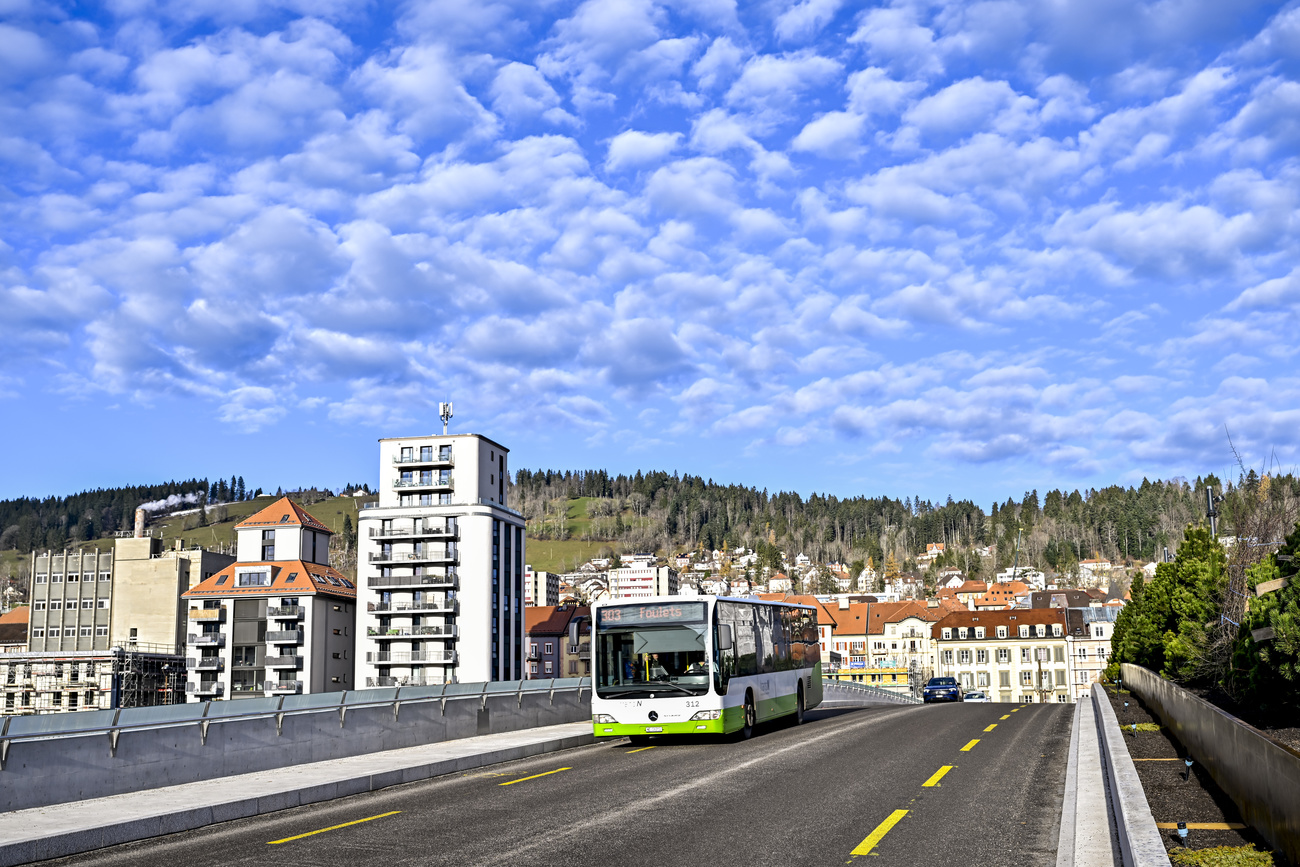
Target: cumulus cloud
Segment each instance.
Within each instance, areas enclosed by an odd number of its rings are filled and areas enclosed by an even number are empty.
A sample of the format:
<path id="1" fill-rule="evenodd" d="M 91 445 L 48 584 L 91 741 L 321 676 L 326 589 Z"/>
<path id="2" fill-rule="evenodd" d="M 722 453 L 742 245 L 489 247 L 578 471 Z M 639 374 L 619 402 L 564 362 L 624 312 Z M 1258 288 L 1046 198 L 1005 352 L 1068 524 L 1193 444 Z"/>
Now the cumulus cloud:
<path id="1" fill-rule="evenodd" d="M 888 457 L 897 467 L 944 466 L 978 487 L 1021 476 L 1089 485 L 1140 472 L 1192 475 L 1213 464 L 1225 420 L 1248 448 L 1274 447 L 1283 461 L 1300 459 L 1294 318 L 1300 299 L 1300 168 L 1300 23 L 1293 7 L 1263 16 L 1227 15 L 1223 3 L 853 5 L 837 0 L 785 0 L 744 8 L 732 0 L 588 0 L 559 6 L 510 0 L 405 6 L 391 23 L 352 5 L 294 3 L 137 5 L 93 22 L 17 9 L 0 27 L 0 158 L 5 164 L 0 272 L 0 400 L 81 400 L 174 410 L 203 430 L 255 432 L 302 424 L 381 433 L 430 420 L 440 398 L 473 408 L 475 428 L 532 431 L 539 462 L 588 465 L 575 441 L 616 465 L 643 449 L 732 466 L 808 449 L 810 481 L 893 490 L 905 475 L 891 463 L 845 482 L 835 453 Z"/>

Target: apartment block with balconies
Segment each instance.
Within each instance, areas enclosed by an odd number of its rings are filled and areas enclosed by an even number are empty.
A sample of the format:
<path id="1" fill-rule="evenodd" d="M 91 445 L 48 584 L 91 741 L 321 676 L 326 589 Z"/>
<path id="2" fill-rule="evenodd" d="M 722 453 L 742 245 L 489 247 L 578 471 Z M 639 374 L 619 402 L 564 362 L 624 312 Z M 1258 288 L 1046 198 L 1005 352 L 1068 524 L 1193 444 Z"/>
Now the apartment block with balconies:
<path id="1" fill-rule="evenodd" d="M 522 515 L 505 505 L 508 450 L 483 436 L 466 434 L 380 439 L 380 500 L 359 514 L 358 582 L 362 593 L 356 673 L 358 686 L 391 686 L 516 679 L 523 675 L 524 523 Z"/>
<path id="2" fill-rule="evenodd" d="M 236 526 L 238 559 L 231 565 L 208 577 L 182 595 L 188 605 L 187 666 L 189 676 L 186 691 L 195 699 L 221 699 L 338 691 L 357 688 L 353 678 L 356 634 L 356 585 L 328 565 L 329 529 L 291 500 L 284 497 Z"/>

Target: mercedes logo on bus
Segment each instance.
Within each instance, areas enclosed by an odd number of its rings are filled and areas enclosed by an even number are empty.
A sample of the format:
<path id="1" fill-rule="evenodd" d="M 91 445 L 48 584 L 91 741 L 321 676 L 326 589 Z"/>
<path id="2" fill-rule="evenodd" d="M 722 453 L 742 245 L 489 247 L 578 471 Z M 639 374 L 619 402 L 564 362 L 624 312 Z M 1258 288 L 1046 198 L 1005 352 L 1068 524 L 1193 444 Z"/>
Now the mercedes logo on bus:
<path id="1" fill-rule="evenodd" d="M 658 717 L 658 713 L 652 710 L 649 713 L 648 717 L 651 722 L 657 721 Z"/>

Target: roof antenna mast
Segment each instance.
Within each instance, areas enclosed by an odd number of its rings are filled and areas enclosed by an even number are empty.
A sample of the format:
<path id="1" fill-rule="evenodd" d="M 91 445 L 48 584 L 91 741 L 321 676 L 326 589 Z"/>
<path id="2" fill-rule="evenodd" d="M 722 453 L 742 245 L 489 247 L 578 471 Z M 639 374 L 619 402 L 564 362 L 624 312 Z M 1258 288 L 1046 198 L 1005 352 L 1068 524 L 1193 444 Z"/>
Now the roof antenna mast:
<path id="1" fill-rule="evenodd" d="M 448 429 L 448 424 L 453 415 L 453 406 L 451 402 L 439 402 L 439 415 L 443 424 L 443 436 L 447 435 Z"/>

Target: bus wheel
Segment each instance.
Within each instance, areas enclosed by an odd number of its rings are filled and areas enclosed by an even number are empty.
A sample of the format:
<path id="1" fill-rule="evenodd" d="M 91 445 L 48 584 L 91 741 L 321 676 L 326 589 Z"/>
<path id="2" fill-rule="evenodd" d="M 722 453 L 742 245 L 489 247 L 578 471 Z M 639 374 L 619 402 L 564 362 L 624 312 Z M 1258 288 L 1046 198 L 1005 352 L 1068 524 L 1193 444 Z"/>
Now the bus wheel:
<path id="1" fill-rule="evenodd" d="M 639 746 L 648 743 L 650 739 L 648 735 L 629 735 L 628 738 L 632 746 Z"/>
<path id="2" fill-rule="evenodd" d="M 800 725 L 804 723 L 805 705 L 804 692 L 802 682 L 800 682 L 797 691 L 795 718 L 795 724 Z"/>
<path id="3" fill-rule="evenodd" d="M 746 694 L 743 711 L 744 713 L 744 721 L 741 733 L 742 739 L 748 739 L 752 737 L 756 721 L 756 713 L 752 693 L 748 692 Z"/>

